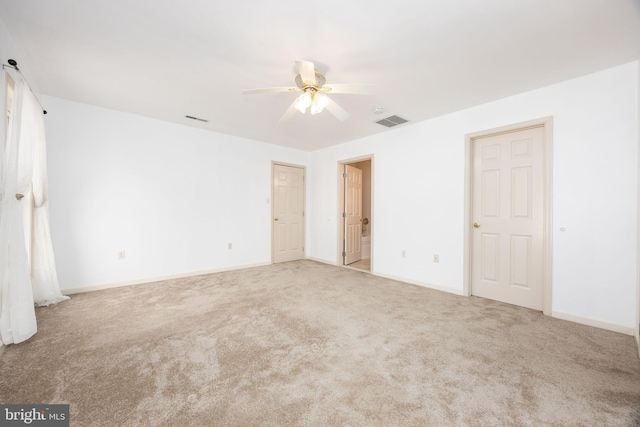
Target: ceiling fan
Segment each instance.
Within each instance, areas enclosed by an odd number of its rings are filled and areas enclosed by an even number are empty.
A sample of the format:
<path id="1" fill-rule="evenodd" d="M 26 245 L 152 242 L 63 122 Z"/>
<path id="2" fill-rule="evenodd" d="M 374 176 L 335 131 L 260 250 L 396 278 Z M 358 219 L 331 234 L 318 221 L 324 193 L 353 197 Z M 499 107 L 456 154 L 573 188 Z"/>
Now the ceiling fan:
<path id="1" fill-rule="evenodd" d="M 317 70 L 312 62 L 304 60 L 297 60 L 296 63 L 298 74 L 295 79 L 296 87 L 275 87 L 245 90 L 241 94 L 254 94 L 284 92 L 304 92 L 297 98 L 296 98 L 278 122 L 283 123 L 291 119 L 297 110 L 304 114 L 309 107 L 311 114 L 316 114 L 322 112 L 325 108 L 339 120 L 344 121 L 350 117 L 349 113 L 346 111 L 330 98 L 326 94 L 330 93 L 372 95 L 374 85 L 370 84 L 326 84 L 326 77 Z"/>

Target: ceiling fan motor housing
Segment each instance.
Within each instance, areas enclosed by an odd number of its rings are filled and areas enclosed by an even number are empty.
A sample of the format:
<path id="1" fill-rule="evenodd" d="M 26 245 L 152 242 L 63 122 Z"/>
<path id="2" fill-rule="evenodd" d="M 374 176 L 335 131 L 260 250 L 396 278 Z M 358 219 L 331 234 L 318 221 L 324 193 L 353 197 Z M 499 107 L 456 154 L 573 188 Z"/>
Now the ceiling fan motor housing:
<path id="1" fill-rule="evenodd" d="M 326 80 L 325 76 L 320 73 L 316 70 L 315 71 L 315 77 L 316 81 L 314 85 L 310 85 L 316 87 L 316 90 L 323 87 L 326 82 Z M 310 86 L 309 84 L 305 84 L 300 74 L 298 74 L 295 79 L 296 84 L 299 88 L 304 90 L 305 88 Z"/>

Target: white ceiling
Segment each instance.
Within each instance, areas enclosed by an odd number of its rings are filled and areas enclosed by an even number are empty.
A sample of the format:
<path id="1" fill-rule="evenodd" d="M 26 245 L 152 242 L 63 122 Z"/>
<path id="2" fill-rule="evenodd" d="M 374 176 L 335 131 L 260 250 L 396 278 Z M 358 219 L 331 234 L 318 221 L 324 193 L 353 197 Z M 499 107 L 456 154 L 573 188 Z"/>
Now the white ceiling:
<path id="1" fill-rule="evenodd" d="M 190 0 L 186 1 L 150 0 L 0 0 L 0 16 L 24 57 L 22 69 L 38 90 L 45 94 L 186 125 L 306 150 L 314 150 L 382 132 L 394 132 L 373 122 L 394 113 L 415 122 L 635 60 L 640 56 L 640 0 L 410 0 L 326 1 Z M 296 59 L 312 60 L 330 83 L 371 83 L 377 85 L 374 96 L 334 94 L 330 96 L 352 115 L 341 123 L 327 112 L 314 116 L 297 114 L 287 125 L 277 123 L 297 94 L 288 93 L 241 96 L 241 89 L 294 85 Z M 207 118 L 208 124 L 185 119 L 185 115 Z M 379 117 L 371 110 L 382 106 L 386 112 Z"/>

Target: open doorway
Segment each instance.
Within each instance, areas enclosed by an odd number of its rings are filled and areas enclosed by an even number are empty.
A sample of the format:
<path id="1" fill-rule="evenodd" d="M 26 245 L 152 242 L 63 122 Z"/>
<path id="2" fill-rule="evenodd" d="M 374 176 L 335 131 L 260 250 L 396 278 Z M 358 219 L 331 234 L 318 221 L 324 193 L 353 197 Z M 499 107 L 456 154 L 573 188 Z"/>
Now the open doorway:
<path id="1" fill-rule="evenodd" d="M 368 272 L 372 272 L 373 246 L 373 156 L 359 158 L 338 162 L 338 184 L 339 188 L 338 219 L 338 264 L 344 266 Z"/>

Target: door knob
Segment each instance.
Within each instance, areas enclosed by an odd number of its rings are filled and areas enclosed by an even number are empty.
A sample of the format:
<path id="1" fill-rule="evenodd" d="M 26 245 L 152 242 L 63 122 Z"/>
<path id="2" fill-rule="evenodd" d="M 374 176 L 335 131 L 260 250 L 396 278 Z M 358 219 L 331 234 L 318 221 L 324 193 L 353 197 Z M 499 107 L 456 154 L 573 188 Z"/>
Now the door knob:
<path id="1" fill-rule="evenodd" d="M 274 220 L 277 221 L 280 219 L 277 217 L 275 217 Z"/>
<path id="2" fill-rule="evenodd" d="M 476 222 L 474 222 L 473 226 L 474 228 L 478 228 L 480 227 L 480 223 Z"/>

